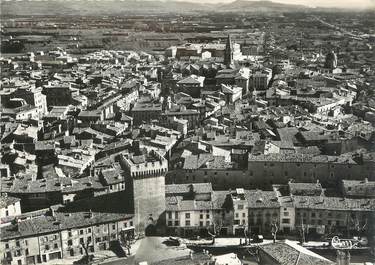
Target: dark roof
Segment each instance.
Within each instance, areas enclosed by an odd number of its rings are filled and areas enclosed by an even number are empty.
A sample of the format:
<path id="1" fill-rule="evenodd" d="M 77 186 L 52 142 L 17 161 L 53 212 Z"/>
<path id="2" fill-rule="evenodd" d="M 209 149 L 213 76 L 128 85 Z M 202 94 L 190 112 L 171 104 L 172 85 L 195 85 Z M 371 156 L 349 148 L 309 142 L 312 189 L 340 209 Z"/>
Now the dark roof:
<path id="1" fill-rule="evenodd" d="M 338 197 L 314 196 L 293 196 L 293 200 L 294 202 L 295 208 L 306 209 L 314 209 L 329 210 L 366 211 L 375 211 L 375 199 L 353 199 Z"/>
<path id="2" fill-rule="evenodd" d="M 211 183 L 195 183 L 193 184 L 174 184 L 166 185 L 165 188 L 165 193 L 168 194 L 181 194 L 188 193 L 191 191 L 195 192 L 196 193 L 208 193 L 212 192 L 212 187 Z"/>
<path id="3" fill-rule="evenodd" d="M 40 234 L 51 233 L 63 230 L 75 228 L 91 226 L 99 224 L 112 222 L 125 220 L 134 217 L 131 214 L 109 213 L 89 212 L 83 212 L 65 213 L 57 212 L 52 216 L 42 216 L 22 221 L 15 225 L 11 225 L 1 228 L 2 240 L 21 237 L 34 236 Z"/>
<path id="4" fill-rule="evenodd" d="M 200 200 L 194 200 L 188 199 L 190 200 L 186 200 L 181 196 L 174 196 L 172 197 L 166 197 L 166 210 L 169 211 L 181 211 L 202 210 L 209 210 L 213 208 L 213 205 L 211 200 L 206 201 Z"/>
<path id="5" fill-rule="evenodd" d="M 188 255 L 189 256 L 185 256 L 174 258 L 169 259 L 155 262 L 152 262 L 151 265 L 196 265 L 205 264 L 210 261 L 210 256 L 206 254 L 200 253 L 193 253 L 192 256 Z"/>
<path id="6" fill-rule="evenodd" d="M 276 192 L 272 191 L 252 190 L 245 190 L 245 195 L 248 203 L 248 207 L 251 208 L 279 208 L 280 204 L 278 200 Z"/>
<path id="7" fill-rule="evenodd" d="M 326 163 L 349 164 L 356 164 L 352 157 L 345 155 L 338 156 L 318 155 L 305 154 L 285 153 L 281 153 L 279 154 L 269 154 L 265 155 L 261 154 L 257 155 L 249 154 L 249 161 L 270 162 L 295 162 L 295 163 L 299 162 L 322 163 Z"/>
<path id="8" fill-rule="evenodd" d="M 334 263 L 329 260 L 314 253 L 302 247 L 293 244 L 288 241 L 284 242 L 280 242 L 262 245 L 259 246 L 261 251 L 265 253 L 272 258 L 276 262 L 273 264 L 288 265 L 333 265 Z"/>
<path id="9" fill-rule="evenodd" d="M 322 191 L 323 191 L 322 187 L 320 183 L 298 183 L 290 182 L 288 183 L 289 189 L 291 194 L 296 195 L 321 195 Z"/>
<path id="10" fill-rule="evenodd" d="M 21 199 L 15 197 L 9 196 L 0 196 L 0 208 L 4 208 L 17 202 L 21 200 Z"/>
<path id="11" fill-rule="evenodd" d="M 8 182 L 3 181 L 1 189 L 2 192 L 7 192 L 11 194 L 32 193 L 38 193 L 57 192 L 68 193 L 80 191 L 87 189 L 103 189 L 103 186 L 98 180 L 91 177 L 86 177 L 77 179 L 73 179 L 66 177 L 59 177 L 57 178 L 40 179 L 33 181 L 26 179 L 16 179 Z"/>

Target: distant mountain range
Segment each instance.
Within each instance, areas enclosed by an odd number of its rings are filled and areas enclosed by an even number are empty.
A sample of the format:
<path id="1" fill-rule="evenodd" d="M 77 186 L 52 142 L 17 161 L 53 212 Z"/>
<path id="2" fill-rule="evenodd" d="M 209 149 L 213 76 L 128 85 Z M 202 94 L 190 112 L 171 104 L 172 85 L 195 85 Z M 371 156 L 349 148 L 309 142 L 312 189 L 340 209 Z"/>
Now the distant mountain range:
<path id="1" fill-rule="evenodd" d="M 303 5 L 285 4 L 276 2 L 268 1 L 252 1 L 240 0 L 236 0 L 236 1 L 226 4 L 220 6 L 220 10 L 223 11 L 231 11 L 264 12 L 282 12 L 299 11 L 303 11 L 309 9 L 308 7 Z"/>
<path id="2" fill-rule="evenodd" d="M 64 15 L 80 15 L 84 16 L 97 15 L 119 15 L 139 13 L 170 13 L 203 12 L 285 12 L 308 11 L 312 9 L 302 5 L 285 4 L 269 1 L 255 1 L 237 0 L 233 2 L 225 4 L 218 4 L 200 3 L 185 1 L 166 0 L 162 1 L 156 0 L 72 0 L 36 0 L 32 1 L 28 0 L 6 0 L 1 1 L 1 11 L 3 15 L 43 15 L 47 16 Z"/>

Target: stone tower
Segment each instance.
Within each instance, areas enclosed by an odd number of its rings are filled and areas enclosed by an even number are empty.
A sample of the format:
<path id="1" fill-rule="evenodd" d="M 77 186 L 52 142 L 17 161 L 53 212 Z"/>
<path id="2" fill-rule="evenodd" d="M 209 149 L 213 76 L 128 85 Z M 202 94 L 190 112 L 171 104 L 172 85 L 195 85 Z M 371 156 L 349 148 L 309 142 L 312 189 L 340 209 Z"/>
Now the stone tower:
<path id="1" fill-rule="evenodd" d="M 232 65 L 233 61 L 233 49 L 230 35 L 228 35 L 226 44 L 225 48 L 224 57 L 224 64 L 228 67 Z"/>
<path id="2" fill-rule="evenodd" d="M 337 56 L 334 51 L 332 51 L 326 55 L 325 62 L 325 68 L 331 69 L 335 69 L 337 66 Z"/>
<path id="3" fill-rule="evenodd" d="M 130 198 L 134 207 L 134 212 L 135 228 L 137 233 L 147 233 L 147 229 L 152 228 L 153 230 L 165 211 L 165 175 L 168 169 L 168 161 L 156 151 L 153 150 L 145 153 L 136 152 L 132 154 L 124 154 L 121 158 L 121 163 L 128 173 L 126 181 L 125 187 L 131 194 Z"/>

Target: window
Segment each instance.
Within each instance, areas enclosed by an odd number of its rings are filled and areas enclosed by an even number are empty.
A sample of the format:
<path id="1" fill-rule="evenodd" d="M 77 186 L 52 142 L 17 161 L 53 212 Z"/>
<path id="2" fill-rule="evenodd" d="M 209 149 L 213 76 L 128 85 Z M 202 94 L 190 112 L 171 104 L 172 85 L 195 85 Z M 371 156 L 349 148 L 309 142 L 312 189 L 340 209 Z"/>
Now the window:
<path id="1" fill-rule="evenodd" d="M 172 226 L 173 224 L 173 222 L 172 221 L 168 221 L 168 226 Z"/>
<path id="2" fill-rule="evenodd" d="M 175 226 L 179 226 L 179 221 L 175 221 Z"/>
<path id="3" fill-rule="evenodd" d="M 283 218 L 282 221 L 283 224 L 289 224 L 290 223 L 290 219 L 287 219 Z"/>
<path id="4" fill-rule="evenodd" d="M 186 220 L 185 222 L 185 226 L 190 226 L 190 220 Z"/>
<path id="5" fill-rule="evenodd" d="M 203 225 L 203 221 L 199 221 L 201 222 L 199 223 L 202 228 Z"/>
<path id="6" fill-rule="evenodd" d="M 168 212 L 168 218 L 171 219 L 172 219 L 172 212 Z"/>
<path id="7" fill-rule="evenodd" d="M 315 212 L 312 212 L 311 215 L 312 218 L 315 218 L 316 215 Z"/>
<path id="8" fill-rule="evenodd" d="M 113 231 L 114 230 L 116 229 L 116 225 L 114 223 L 112 226 Z"/>
<path id="9" fill-rule="evenodd" d="M 25 255 L 28 256 L 29 255 L 29 251 L 27 247 L 25 250 Z"/>
<path id="10" fill-rule="evenodd" d="M 235 215 L 237 219 L 239 216 L 239 214 L 237 213 Z"/>
<path id="11" fill-rule="evenodd" d="M 45 250 L 49 250 L 49 245 L 45 245 Z"/>
<path id="12" fill-rule="evenodd" d="M 92 237 L 90 236 L 88 237 L 87 238 L 87 242 L 89 242 L 89 244 L 92 240 Z"/>
<path id="13" fill-rule="evenodd" d="M 185 217 L 186 219 L 190 219 L 190 213 L 185 213 Z"/>
<path id="14" fill-rule="evenodd" d="M 79 231 L 80 235 L 83 235 L 83 229 L 82 229 Z"/>
<path id="15" fill-rule="evenodd" d="M 82 238 L 79 239 L 80 244 L 84 244 L 84 239 Z"/>
<path id="16" fill-rule="evenodd" d="M 289 212 L 284 212 L 284 216 L 289 216 Z"/>
<path id="17" fill-rule="evenodd" d="M 206 221 L 206 226 L 210 226 L 210 221 Z"/>
<path id="18" fill-rule="evenodd" d="M 246 217 L 246 213 L 242 213 L 242 217 Z"/>
<path id="19" fill-rule="evenodd" d="M 203 219 L 203 214 L 200 214 L 200 219 Z"/>
<path id="20" fill-rule="evenodd" d="M 18 241 L 16 241 L 16 246 L 19 247 L 20 247 L 20 242 Z"/>
<path id="21" fill-rule="evenodd" d="M 28 241 L 26 240 L 24 240 L 25 245 L 27 246 L 28 245 Z"/>
<path id="22" fill-rule="evenodd" d="M 72 240 L 68 240 L 68 246 L 72 246 L 73 244 Z"/>
<path id="23" fill-rule="evenodd" d="M 87 232 L 88 230 L 88 233 L 91 233 L 91 228 L 88 228 Z"/>
<path id="24" fill-rule="evenodd" d="M 130 226 L 133 226 L 133 221 L 130 221 Z"/>
<path id="25" fill-rule="evenodd" d="M 208 214 L 206 214 L 206 218 L 209 219 L 210 217 L 210 215 Z"/>
<path id="26" fill-rule="evenodd" d="M 238 205 L 238 210 L 243 210 L 244 206 L 245 205 Z"/>
<path id="27" fill-rule="evenodd" d="M 54 249 L 57 249 L 58 248 L 58 244 L 56 242 L 54 245 Z"/>

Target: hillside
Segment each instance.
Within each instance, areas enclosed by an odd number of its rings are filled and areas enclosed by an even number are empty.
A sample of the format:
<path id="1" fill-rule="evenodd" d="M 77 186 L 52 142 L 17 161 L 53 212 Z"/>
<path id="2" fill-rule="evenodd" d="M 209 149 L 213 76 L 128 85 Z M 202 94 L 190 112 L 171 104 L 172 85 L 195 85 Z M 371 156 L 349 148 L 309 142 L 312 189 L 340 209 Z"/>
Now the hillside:
<path id="1" fill-rule="evenodd" d="M 308 7 L 301 5 L 285 4 L 269 1 L 252 1 L 240 0 L 236 0 L 236 1 L 226 4 L 220 6 L 220 10 L 223 11 L 229 11 L 234 12 L 232 11 L 253 12 L 282 12 L 301 11 L 306 10 L 309 8 Z"/>
<path id="2" fill-rule="evenodd" d="M 159 0 L 141 1 L 130 0 L 122 1 L 112 0 L 92 1 L 88 0 L 74 1 L 48 0 L 49 1 L 1 1 L 1 10 L 3 15 L 43 15 L 47 16 L 60 15 L 80 15 L 84 16 L 99 15 L 118 15 L 140 13 L 161 13 L 176 12 L 207 11 L 211 9 L 210 5 L 176 1 L 157 1 Z"/>

